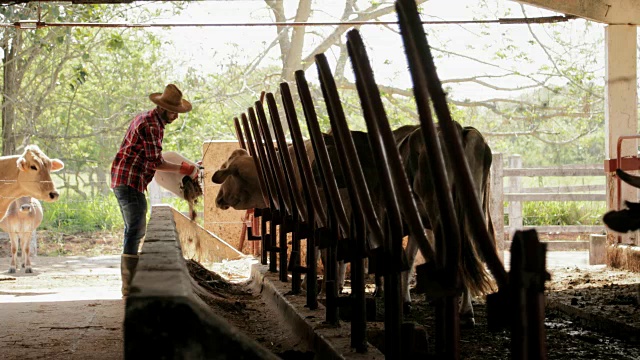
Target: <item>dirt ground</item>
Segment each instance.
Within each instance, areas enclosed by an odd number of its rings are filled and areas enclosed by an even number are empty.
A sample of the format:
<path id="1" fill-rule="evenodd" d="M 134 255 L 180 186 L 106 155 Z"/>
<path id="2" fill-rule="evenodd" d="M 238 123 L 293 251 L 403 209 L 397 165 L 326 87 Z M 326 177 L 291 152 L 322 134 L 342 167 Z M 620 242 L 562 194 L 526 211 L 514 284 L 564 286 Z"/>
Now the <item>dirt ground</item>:
<path id="1" fill-rule="evenodd" d="M 120 254 L 122 251 L 122 235 L 119 233 L 105 232 L 107 231 L 70 234 L 65 234 L 53 231 L 39 230 L 37 233 L 37 254 L 41 256 L 95 256 Z M 2 233 L 3 237 L 0 241 L 0 257 L 8 257 L 10 253 L 10 243 L 6 234 Z"/>
<path id="2" fill-rule="evenodd" d="M 189 261 L 187 264 L 192 277 L 197 280 L 198 284 L 206 290 L 207 294 L 199 294 L 202 299 L 213 309 L 215 313 L 223 316 L 227 321 L 264 346 L 270 351 L 284 359 L 313 359 L 313 353 L 308 351 L 305 344 L 282 323 L 278 322 L 279 315 L 263 301 L 259 294 L 254 293 L 247 283 L 231 283 L 224 280 L 221 276 L 206 269 L 194 261 Z"/>
<path id="3" fill-rule="evenodd" d="M 583 251 L 577 252 L 553 252 L 547 256 L 551 259 L 548 270 L 551 274 L 551 280 L 547 284 L 546 298 L 549 304 L 546 309 L 545 329 L 549 359 L 640 359 L 640 350 L 637 336 L 632 342 L 628 335 L 630 331 L 639 332 L 640 308 L 635 292 L 640 281 L 640 274 L 608 269 L 603 266 L 587 266 L 584 261 L 578 265 L 566 265 L 568 259 L 584 260 L 589 255 Z M 510 359 L 510 335 L 508 331 L 492 332 L 487 330 L 486 307 L 483 299 L 475 299 L 474 306 L 476 325 L 474 329 L 461 329 L 461 357 L 465 359 Z M 413 299 L 413 310 L 407 318 L 432 329 L 434 325 L 434 309 L 424 299 L 424 295 L 415 295 Z M 619 321 L 606 329 L 598 329 L 603 319 Z M 635 326 L 635 329 L 625 329 L 624 325 Z M 584 317 L 589 317 L 591 321 L 583 321 Z M 560 258 L 561 253 L 565 259 Z"/>
<path id="4" fill-rule="evenodd" d="M 8 241 L 0 241 L 0 324 L 1 359 L 122 359 L 121 325 L 123 305 L 119 295 L 118 255 L 92 257 L 95 253 L 118 254 L 121 246 L 119 236 L 105 233 L 62 236 L 53 239 L 51 234 L 39 234 L 39 255 L 33 259 L 35 274 L 7 274 L 9 259 Z M 640 328 L 640 314 L 637 296 L 640 274 L 587 265 L 588 254 L 584 251 L 568 252 L 548 252 L 548 269 L 552 276 L 547 285 L 546 329 L 549 359 L 640 359 L 639 337 L 630 340 L 628 335 Z M 279 318 L 251 289 L 241 283 L 229 283 L 192 263 L 192 275 L 210 292 L 204 299 L 215 311 L 244 332 L 284 359 L 302 359 L 313 357 L 284 325 L 270 320 Z M 487 330 L 484 300 L 478 297 L 474 304 L 477 326 L 472 329 L 463 329 L 461 336 L 462 359 L 509 359 L 510 335 L 505 331 L 495 333 Z M 423 295 L 413 294 L 413 309 L 406 319 L 422 325 L 432 334 L 433 324 L 433 307 L 426 302 Z M 222 266 L 213 269 L 227 277 L 233 277 L 234 271 Z M 592 321 L 581 320 L 580 315 L 592 316 Z M 64 254 L 68 256 L 43 256 L 43 254 Z M 370 341 L 376 346 L 376 340 L 373 336 Z M 243 280 L 239 275 L 235 282 Z"/>
<path id="5" fill-rule="evenodd" d="M 640 274 L 608 269 L 602 265 L 588 266 L 588 253 L 584 251 L 559 251 L 549 253 L 547 257 L 551 281 L 547 282 L 546 298 L 550 304 L 546 310 L 545 327 L 549 359 L 640 359 L 639 338 L 629 339 L 630 332 L 638 333 L 640 326 L 640 310 L 636 292 L 640 282 Z M 275 353 L 281 355 L 283 350 L 290 350 L 295 359 L 303 359 L 310 354 L 296 348 L 301 344 L 282 334 L 282 327 L 269 326 L 267 322 L 248 320 L 258 318 L 263 319 L 262 313 L 272 320 L 276 316 L 266 309 L 257 294 L 252 294 L 244 285 L 230 285 L 204 269 L 200 269 L 200 274 L 194 276 L 214 284 L 212 291 L 217 296 L 225 296 L 219 301 L 209 302 L 214 310 Z M 487 327 L 486 308 L 483 298 L 476 298 L 474 304 L 476 325 L 474 329 L 461 329 L 461 358 L 466 359 L 510 359 L 510 335 L 508 331 L 490 332 Z M 412 311 L 406 315 L 406 320 L 425 326 L 429 334 L 433 335 L 434 323 L 434 308 L 425 299 L 424 295 L 413 294 Z M 382 347 L 380 333 L 371 332 L 368 340 L 375 346 Z M 602 319 L 616 321 L 609 328 L 600 326 Z M 377 321 L 383 321 L 383 310 L 379 310 Z M 591 321 L 586 322 L 577 315 L 592 317 Z M 429 341 L 429 352 L 433 353 L 433 341 Z M 574 309 L 574 313 L 566 314 L 566 308 Z M 504 261 L 508 262 L 508 252 Z M 635 328 L 624 328 L 629 325 Z M 593 318 L 593 313 L 599 317 Z"/>
<path id="6" fill-rule="evenodd" d="M 0 258 L 0 336 L 0 358 L 9 360 L 18 359 L 92 359 L 119 360 L 123 358 L 122 321 L 124 314 L 124 305 L 120 292 L 119 255 L 93 257 L 78 256 L 54 257 L 37 256 L 32 259 L 34 273 L 26 274 L 21 270 L 14 274 L 8 274 L 9 260 L 8 255 Z"/>

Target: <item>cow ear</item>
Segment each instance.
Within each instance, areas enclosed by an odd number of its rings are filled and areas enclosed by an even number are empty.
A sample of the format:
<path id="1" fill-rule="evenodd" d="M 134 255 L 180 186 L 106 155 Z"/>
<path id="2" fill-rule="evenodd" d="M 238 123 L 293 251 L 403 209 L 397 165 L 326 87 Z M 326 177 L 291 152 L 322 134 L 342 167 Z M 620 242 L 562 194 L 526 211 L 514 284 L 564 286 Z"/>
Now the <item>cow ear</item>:
<path id="1" fill-rule="evenodd" d="M 20 171 L 26 171 L 27 169 L 27 162 L 25 158 L 23 157 L 19 157 L 17 161 L 17 166 Z"/>
<path id="2" fill-rule="evenodd" d="M 233 173 L 233 170 L 230 168 L 224 168 L 226 169 L 221 169 L 215 172 L 212 177 L 212 182 L 216 183 L 217 184 L 221 184 L 225 181 L 227 177 Z"/>
<path id="3" fill-rule="evenodd" d="M 235 158 L 239 157 L 240 156 L 249 156 L 248 152 L 246 150 L 242 149 L 237 149 L 233 151 L 228 160 L 228 162 L 229 162 Z"/>
<path id="4" fill-rule="evenodd" d="M 51 170 L 53 172 L 61 170 L 64 168 L 64 164 L 61 160 L 57 159 L 52 159 L 51 162 L 52 165 Z"/>

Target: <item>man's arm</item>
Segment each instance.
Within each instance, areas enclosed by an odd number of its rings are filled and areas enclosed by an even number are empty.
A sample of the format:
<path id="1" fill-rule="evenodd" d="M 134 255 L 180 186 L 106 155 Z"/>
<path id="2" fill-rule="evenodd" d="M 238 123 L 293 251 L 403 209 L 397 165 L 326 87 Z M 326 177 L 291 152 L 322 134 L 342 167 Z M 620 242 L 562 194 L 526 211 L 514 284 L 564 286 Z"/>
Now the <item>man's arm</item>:
<path id="1" fill-rule="evenodd" d="M 181 164 L 179 164 L 173 163 L 163 159 L 161 164 L 156 167 L 156 171 L 173 172 L 179 173 L 180 172 Z"/>
<path id="2" fill-rule="evenodd" d="M 183 162 L 180 164 L 173 163 L 163 159 L 161 164 L 156 167 L 156 171 L 175 172 L 185 175 L 189 176 L 193 179 L 197 178 L 199 173 L 199 169 L 198 167 L 186 162 Z"/>

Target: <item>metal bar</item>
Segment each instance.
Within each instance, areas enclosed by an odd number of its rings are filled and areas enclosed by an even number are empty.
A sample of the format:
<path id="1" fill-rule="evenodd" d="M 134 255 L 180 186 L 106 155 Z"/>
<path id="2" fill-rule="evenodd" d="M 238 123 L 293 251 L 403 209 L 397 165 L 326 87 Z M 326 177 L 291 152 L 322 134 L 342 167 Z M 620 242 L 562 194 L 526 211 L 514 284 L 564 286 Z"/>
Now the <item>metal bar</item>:
<path id="1" fill-rule="evenodd" d="M 524 244 L 524 252 L 527 256 L 524 262 L 524 270 L 529 280 L 525 291 L 526 307 L 527 342 L 528 346 L 527 349 L 528 359 L 536 359 L 545 360 L 548 358 L 547 353 L 547 349 L 545 327 L 545 302 L 544 285 L 545 281 L 549 279 L 549 275 L 546 271 L 546 244 L 540 243 L 535 230 L 530 230 L 522 233 Z"/>
<path id="2" fill-rule="evenodd" d="M 296 156 L 298 169 L 301 178 L 302 188 L 305 195 L 308 223 L 309 227 L 307 237 L 307 299 L 307 307 L 313 309 L 317 309 L 317 293 L 316 289 L 317 267 L 315 236 L 318 229 L 324 227 L 326 223 L 326 218 L 320 200 L 315 181 L 311 173 L 311 168 L 302 137 L 298 120 L 290 90 L 289 85 L 283 82 L 280 85 L 284 108 Z"/>
<path id="3" fill-rule="evenodd" d="M 304 204 L 295 175 L 295 170 L 293 166 L 284 134 L 275 99 L 272 93 L 267 93 L 266 98 L 272 126 L 275 134 L 279 150 L 279 156 L 286 181 L 286 185 L 291 196 L 291 213 L 288 214 L 292 222 L 291 228 L 287 229 L 292 231 L 292 248 L 291 257 L 297 256 L 298 258 L 292 259 L 292 263 L 299 264 L 300 246 L 300 240 L 293 230 L 298 227 L 298 223 L 305 220 Z M 292 273 L 292 292 L 296 293 L 300 293 L 300 272 L 295 269 Z M 287 252 L 286 237 L 285 235 L 284 243 L 280 242 L 281 252 L 281 259 L 283 254 L 286 260 Z M 281 266 L 281 272 L 283 271 Z"/>
<path id="4" fill-rule="evenodd" d="M 258 176 L 259 184 L 265 205 L 269 207 L 270 201 L 270 190 L 266 182 L 265 174 L 263 173 L 263 169 L 256 149 L 256 145 L 253 140 L 247 117 L 245 113 L 242 113 L 241 116 L 243 128 L 243 131 L 246 137 L 247 141 L 246 145 L 250 156 L 253 158 L 256 169 Z"/>
<path id="5" fill-rule="evenodd" d="M 261 243 L 262 247 L 261 258 L 261 264 L 265 266 L 268 262 L 268 254 L 270 246 L 270 241 L 271 235 L 267 229 L 267 221 L 270 221 L 271 217 L 271 209 L 267 208 L 262 212 L 261 221 L 261 235 L 262 239 Z"/>
<path id="6" fill-rule="evenodd" d="M 290 216 L 295 211 L 292 206 L 288 185 L 285 179 L 281 165 L 275 150 L 269 126 L 267 122 L 266 115 L 261 101 L 255 101 L 255 107 L 263 137 L 267 156 L 279 194 L 280 204 L 284 204 L 284 208 L 279 209 L 280 220 L 279 225 L 278 257 L 280 262 L 279 271 L 279 280 L 283 282 L 288 282 L 287 267 L 287 233 L 291 231 L 290 220 Z M 275 239 L 272 242 L 275 248 Z"/>
<path id="7" fill-rule="evenodd" d="M 344 237 L 349 235 L 349 227 L 338 190 L 335 177 L 323 137 L 317 119 L 311 95 L 303 71 L 299 70 L 295 74 L 299 93 L 311 139 L 316 161 L 320 171 L 328 209 L 327 211 L 328 227 L 330 237 L 327 249 L 327 264 L 325 264 L 325 279 L 327 303 L 327 323 L 338 324 L 336 297 L 337 299 L 337 259 L 333 256 L 341 230 Z"/>
<path id="8" fill-rule="evenodd" d="M 240 125 L 239 119 L 236 117 L 234 117 L 234 125 L 236 136 L 237 139 L 242 149 L 247 149 L 242 132 Z"/>
<path id="9" fill-rule="evenodd" d="M 394 21 L 348 21 L 326 22 L 266 22 L 244 23 L 133 23 L 102 23 L 80 22 L 53 22 L 31 21 L 37 28 L 50 27 L 88 27 L 111 28 L 142 28 L 165 27 L 262 27 L 270 26 L 285 27 L 328 26 L 355 26 L 372 25 L 385 26 L 399 24 Z M 505 18 L 481 20 L 453 20 L 431 21 L 421 21 L 420 24 L 431 25 L 474 24 L 500 24 L 504 25 L 540 23 L 556 23 L 569 21 L 577 18 L 576 16 L 568 15 L 562 16 L 533 17 L 529 18 Z M 23 28 L 20 23 L 27 23 L 19 21 L 12 23 L 1 23 L 0 27 L 8 27 Z"/>
<path id="10" fill-rule="evenodd" d="M 249 117 L 249 121 L 255 140 L 256 153 L 258 156 L 259 161 L 262 167 L 262 171 L 268 187 L 270 196 L 268 204 L 272 204 L 269 207 L 273 210 L 279 210 L 281 207 L 280 198 L 277 187 L 275 184 L 275 180 L 273 177 L 273 173 L 270 169 L 264 147 L 263 142 L 263 137 L 258 126 L 257 119 L 253 108 L 248 108 Z"/>
<path id="11" fill-rule="evenodd" d="M 486 224 L 472 184 L 469 167 L 463 151 L 462 145 L 448 107 L 445 94 L 435 68 L 432 55 L 423 29 L 419 23 L 419 16 L 415 2 L 408 0 L 398 0 L 396 3 L 398 14 L 410 15 L 412 29 L 411 33 L 422 35 L 411 37 L 417 58 L 412 61 L 417 71 L 411 73 L 421 75 L 413 78 L 414 89 L 427 89 L 433 103 L 442 133 L 449 141 L 445 142 L 445 147 L 451 159 L 456 159 L 453 163 L 454 174 L 459 184 L 458 192 L 465 204 L 465 215 L 474 234 L 474 238 L 480 249 L 483 257 L 500 288 L 506 287 L 508 282 L 507 274 L 495 250 L 494 241 L 488 233 Z"/>
<path id="12" fill-rule="evenodd" d="M 262 165 L 258 156 L 255 143 L 254 143 L 246 114 L 242 112 L 241 116 L 244 133 L 247 140 L 247 146 L 250 154 L 254 161 L 261 191 L 266 208 L 255 212 L 256 217 L 260 213 L 261 223 L 261 229 L 260 233 L 261 241 L 261 263 L 266 266 L 267 262 L 267 254 L 268 234 L 266 231 L 266 225 L 267 217 L 263 215 L 267 213 L 272 201 L 270 191 L 268 187 Z"/>
<path id="13" fill-rule="evenodd" d="M 270 209 L 269 216 L 270 227 L 269 235 L 267 238 L 266 249 L 269 253 L 269 272 L 277 272 L 277 261 L 275 249 L 275 243 L 276 225 L 281 223 L 280 210 L 284 208 L 280 190 L 276 184 L 273 171 L 270 164 L 264 148 L 264 135 L 258 125 L 256 115 L 253 108 L 248 108 L 249 118 L 254 137 L 257 150 L 263 169 L 270 191 Z"/>
<path id="14" fill-rule="evenodd" d="M 351 347 L 356 349 L 357 352 L 362 353 L 366 352 L 367 348 L 366 330 L 367 328 L 365 282 L 364 263 L 364 250 L 367 229 L 362 214 L 354 208 L 352 212 L 352 222 L 350 238 L 354 241 L 355 248 L 352 252 L 351 263 L 351 294 L 352 298 L 351 307 L 352 318 L 351 323 Z"/>
<path id="15" fill-rule="evenodd" d="M 338 152 L 343 174 L 348 186 L 356 196 L 350 196 L 352 205 L 352 212 L 357 211 L 363 213 L 369 230 L 371 234 L 370 243 L 370 249 L 376 249 L 381 247 L 383 243 L 383 233 L 371 199 L 369 191 L 357 153 L 353 139 L 349 133 L 349 129 L 346 120 L 340 101 L 335 82 L 331 74 L 328 63 L 325 56 L 322 54 L 315 57 L 318 70 L 320 81 L 323 88 L 323 93 L 326 93 L 325 100 L 330 116 L 331 127 L 337 138 L 335 142 L 339 150 Z"/>
<path id="16" fill-rule="evenodd" d="M 302 185 L 308 193 L 316 215 L 315 220 L 321 228 L 326 226 L 326 215 L 318 192 L 316 183 L 312 173 L 311 166 L 306 150 L 304 141 L 301 132 L 295 108 L 289 87 L 287 83 L 281 83 L 280 87 L 283 99 L 283 103 L 293 143 L 298 165 L 299 171 L 302 180 Z M 309 216 L 307 220 L 311 223 L 314 219 Z"/>
<path id="17" fill-rule="evenodd" d="M 604 159 L 604 170 L 605 174 L 609 172 L 616 172 L 616 169 L 620 168 L 619 169 L 627 171 L 632 170 L 636 170 L 640 169 L 640 159 L 636 156 L 630 156 L 626 157 L 622 157 L 620 162 L 617 161 L 617 159 Z"/>
<path id="18" fill-rule="evenodd" d="M 364 179 L 358 187 L 348 157 L 346 148 L 351 145 L 352 154 L 356 153 L 353 140 L 349 134 L 338 93 L 325 56 L 321 54 L 316 56 L 316 63 L 325 102 L 329 115 L 332 129 L 335 136 L 334 140 L 343 177 L 346 181 L 351 205 L 351 223 L 349 236 L 352 242 L 351 247 L 351 269 L 352 279 L 351 284 L 352 292 L 351 311 L 352 315 L 351 326 L 351 346 L 359 352 L 365 352 L 367 348 L 366 333 L 366 307 L 364 273 L 364 265 L 366 233 L 367 229 L 364 225 L 364 218 L 360 203 L 365 201 L 358 192 L 359 187 L 365 192 L 370 206 L 371 201 L 368 195 L 367 185 Z M 371 207 L 370 211 L 375 220 L 370 228 L 371 232 L 380 245 L 384 241 L 379 224 Z M 363 177 L 357 155 L 350 159 L 358 166 L 360 179 Z M 339 128 L 338 123 L 339 121 L 343 126 Z"/>
<path id="19" fill-rule="evenodd" d="M 349 226 L 337 185 L 335 176 L 323 136 L 319 126 L 311 95 L 303 71 L 297 71 L 295 73 L 300 96 L 313 147 L 316 159 L 322 174 L 325 181 L 324 191 L 327 196 L 328 204 L 330 204 L 335 212 L 338 224 L 344 237 L 348 236 L 349 232 Z"/>
<path id="20" fill-rule="evenodd" d="M 245 214 L 239 241 L 238 251 L 242 252 L 244 245 L 245 240 L 247 236 L 247 220 L 250 215 L 251 210 L 247 210 Z M 236 117 L 234 117 L 234 126 L 237 140 L 242 149 L 247 149 L 242 132 L 240 125 L 239 119 Z"/>
<path id="21" fill-rule="evenodd" d="M 399 157 L 392 158 L 385 150 L 383 136 L 380 132 L 379 123 L 385 119 L 377 117 L 375 99 L 375 85 L 366 52 L 357 32 L 353 30 L 347 34 L 347 47 L 356 79 L 356 84 L 368 130 L 369 137 L 377 167 L 384 170 L 379 172 L 387 214 L 385 226 L 387 233 L 384 244 L 385 256 L 384 281 L 385 294 L 384 298 L 385 308 L 384 320 L 385 334 L 385 357 L 392 359 L 398 359 L 403 358 L 401 344 L 401 327 L 403 315 L 400 286 L 400 265 L 402 261 L 402 223 L 400 213 L 399 197 L 389 169 L 392 163 L 399 163 Z M 377 102 L 381 101 L 378 94 Z"/>
<path id="22" fill-rule="evenodd" d="M 266 158 L 269 164 L 271 169 L 275 187 L 277 188 L 281 206 L 279 209 L 282 214 L 288 213 L 291 214 L 291 201 L 289 192 L 287 190 L 287 183 L 284 176 L 280 162 L 276 153 L 273 140 L 271 135 L 271 131 L 267 121 L 262 102 L 256 100 L 254 108 L 255 108 L 259 125 L 264 141 Z"/>
<path id="23" fill-rule="evenodd" d="M 297 212 L 303 221 L 308 221 L 304 207 L 304 201 L 299 190 L 302 188 L 298 182 L 295 175 L 296 173 L 289 151 L 279 114 L 275 98 L 272 93 L 267 93 L 266 96 L 267 104 L 269 111 L 271 122 L 279 149 L 280 149 L 279 153 L 286 179 L 287 179 L 292 201 L 292 206 L 296 209 L 293 213 Z"/>
<path id="24" fill-rule="evenodd" d="M 458 271 L 462 247 L 459 221 L 464 220 L 459 218 L 455 211 L 449 182 L 438 135 L 433 119 L 429 102 L 429 90 L 425 83 L 425 79 L 417 80 L 425 75 L 421 71 L 420 65 L 419 51 L 415 42 L 417 37 L 424 37 L 422 27 L 412 27 L 412 23 L 419 17 L 415 4 L 405 7 L 401 1 L 396 1 L 396 7 L 402 36 L 411 76 L 414 83 L 414 95 L 417 105 L 428 166 L 432 177 L 441 223 L 432 224 L 436 240 L 437 264 L 444 270 L 443 274 L 447 274 L 443 285 L 451 290 L 459 287 L 461 280 Z M 450 359 L 456 359 L 460 358 L 459 345 L 460 340 L 458 306 L 456 297 L 450 296 L 438 300 L 437 315 L 436 352 Z"/>
<path id="25" fill-rule="evenodd" d="M 524 242 L 521 231 L 516 231 L 513 238 L 510 251 L 511 255 L 511 260 L 509 276 L 509 282 L 510 288 L 509 301 L 511 308 L 510 324 L 511 332 L 511 359 L 517 359 L 528 360 L 526 350 L 528 346 L 527 341 L 526 310 L 526 300 L 524 295 L 525 287 L 525 279 L 524 262 L 527 255 L 525 252 Z"/>

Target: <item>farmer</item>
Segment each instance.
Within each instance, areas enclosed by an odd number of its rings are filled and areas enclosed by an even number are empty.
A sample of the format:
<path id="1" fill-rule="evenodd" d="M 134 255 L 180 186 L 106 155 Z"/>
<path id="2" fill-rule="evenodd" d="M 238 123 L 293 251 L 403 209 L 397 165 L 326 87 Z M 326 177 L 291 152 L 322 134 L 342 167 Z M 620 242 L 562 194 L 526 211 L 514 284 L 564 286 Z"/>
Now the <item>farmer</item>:
<path id="1" fill-rule="evenodd" d="M 147 201 L 144 192 L 153 178 L 156 171 L 174 172 L 188 176 L 195 180 L 199 175 L 199 168 L 186 162 L 178 164 L 165 161 L 162 155 L 162 144 L 165 126 L 176 120 L 179 114 L 189 112 L 192 108 L 191 104 L 182 98 L 182 92 L 173 84 L 169 84 L 165 88 L 163 93 L 152 93 L 149 98 L 157 107 L 136 116 L 130 124 L 119 149 L 112 163 L 111 170 L 111 186 L 118 201 L 125 225 L 124 230 L 123 253 L 121 257 L 122 295 L 126 297 L 129 293 L 129 289 L 139 258 L 138 251 L 139 245 L 146 232 L 146 223 Z"/>

